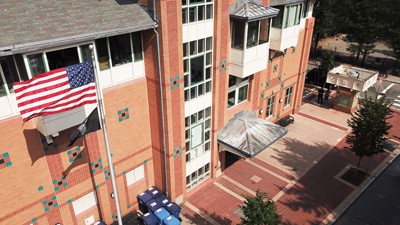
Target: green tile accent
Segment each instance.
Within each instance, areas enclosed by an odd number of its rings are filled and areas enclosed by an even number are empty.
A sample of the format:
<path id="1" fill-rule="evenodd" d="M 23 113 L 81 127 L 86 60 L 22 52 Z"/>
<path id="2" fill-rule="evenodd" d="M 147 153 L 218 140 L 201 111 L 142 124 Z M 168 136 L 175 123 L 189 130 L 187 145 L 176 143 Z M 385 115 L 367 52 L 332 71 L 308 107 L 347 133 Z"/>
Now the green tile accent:
<path id="1" fill-rule="evenodd" d="M 6 167 L 13 165 L 12 164 L 12 162 L 6 162 Z"/>
<path id="2" fill-rule="evenodd" d="M 68 182 L 66 182 L 64 183 L 63 184 L 64 187 L 68 186 Z"/>
<path id="3" fill-rule="evenodd" d="M 176 84 L 176 87 L 179 88 L 180 88 L 180 83 Z"/>
<path id="4" fill-rule="evenodd" d="M 44 189 L 43 186 L 39 186 L 38 189 L 38 191 L 42 191 Z"/>
<path id="5" fill-rule="evenodd" d="M 144 164 L 148 163 L 147 162 L 147 160 L 144 160 Z"/>
<path id="6" fill-rule="evenodd" d="M 71 204 L 72 202 L 72 200 L 70 199 L 66 201 L 68 202 L 66 203 Z"/>
<path id="7" fill-rule="evenodd" d="M 179 152 L 179 155 L 182 156 L 182 152 Z"/>
<path id="8" fill-rule="evenodd" d="M 9 157 L 9 153 L 7 152 L 6 152 L 2 154 L 3 158 L 5 158 Z"/>
<path id="9" fill-rule="evenodd" d="M 125 175 L 126 173 L 126 171 L 124 171 L 123 170 L 122 175 Z"/>
<path id="10" fill-rule="evenodd" d="M 55 187 L 54 190 L 57 191 L 59 190 L 59 187 Z"/>
<path id="11" fill-rule="evenodd" d="M 69 155 L 73 154 L 72 153 L 72 150 L 68 150 L 67 153 Z"/>
<path id="12" fill-rule="evenodd" d="M 49 201 L 45 200 L 41 203 L 44 205 L 48 204 L 48 202 Z"/>
<path id="13" fill-rule="evenodd" d="M 132 206 L 129 205 L 127 205 L 127 209 L 128 209 Z"/>
<path id="14" fill-rule="evenodd" d="M 173 82 L 174 80 L 174 78 L 172 77 L 170 77 L 170 82 Z"/>
<path id="15" fill-rule="evenodd" d="M 122 114 L 122 110 L 118 110 L 118 114 Z"/>
<path id="16" fill-rule="evenodd" d="M 51 182 L 54 184 L 55 184 L 59 181 L 56 179 Z"/>
<path id="17" fill-rule="evenodd" d="M 127 108 L 123 109 L 126 111 L 124 112 L 128 112 L 129 109 Z"/>
<path id="18" fill-rule="evenodd" d="M 176 80 L 180 80 L 180 76 L 178 76 L 180 75 L 176 76 Z"/>
<path id="19" fill-rule="evenodd" d="M 57 143 L 53 143 L 52 145 L 54 148 L 58 148 L 58 144 Z"/>
<path id="20" fill-rule="evenodd" d="M 176 159 L 176 157 L 178 156 L 174 155 L 174 159 Z"/>
<path id="21" fill-rule="evenodd" d="M 170 90 L 174 90 L 174 86 L 170 86 Z"/>
<path id="22" fill-rule="evenodd" d="M 46 145 L 43 149 L 44 152 L 47 152 L 48 151 L 48 147 Z"/>
<path id="23" fill-rule="evenodd" d="M 37 218 L 32 218 L 31 222 L 33 223 L 37 222 Z"/>
<path id="24" fill-rule="evenodd" d="M 56 203 L 52 206 L 55 208 L 58 207 L 58 203 Z"/>
<path id="25" fill-rule="evenodd" d="M 224 61 L 224 64 L 228 63 L 227 62 L 226 58 Z"/>
<path id="26" fill-rule="evenodd" d="M 96 185 L 95 188 L 98 189 L 99 187 L 99 185 Z"/>
<path id="27" fill-rule="evenodd" d="M 47 212 L 51 209 L 48 208 L 44 208 L 44 211 Z"/>
<path id="28" fill-rule="evenodd" d="M 122 122 L 122 118 L 119 118 L 119 122 Z"/>
<path id="29" fill-rule="evenodd" d="M 56 196 L 52 196 L 52 200 L 56 200 Z"/>

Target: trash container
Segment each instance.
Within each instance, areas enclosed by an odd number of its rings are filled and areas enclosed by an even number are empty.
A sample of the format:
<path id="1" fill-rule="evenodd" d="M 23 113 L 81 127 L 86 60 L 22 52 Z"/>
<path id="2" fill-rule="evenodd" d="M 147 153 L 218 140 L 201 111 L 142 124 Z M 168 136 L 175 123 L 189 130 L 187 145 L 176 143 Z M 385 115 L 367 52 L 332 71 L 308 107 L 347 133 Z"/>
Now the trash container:
<path id="1" fill-rule="evenodd" d="M 147 209 L 151 212 L 154 213 L 154 211 L 155 211 L 161 207 L 162 207 L 161 204 L 157 203 L 158 202 L 154 199 L 153 199 L 148 202 L 146 204 Z"/>
<path id="2" fill-rule="evenodd" d="M 179 215 L 181 211 L 181 207 L 175 203 L 173 202 L 170 203 L 166 206 L 165 207 L 168 212 L 172 215 L 173 215 L 177 218 L 179 218 Z"/>
<path id="3" fill-rule="evenodd" d="M 165 219 L 164 220 L 164 225 L 179 225 L 181 224 L 180 220 L 175 217 L 176 216 L 171 215 L 169 216 Z"/>
<path id="4" fill-rule="evenodd" d="M 161 191 L 154 186 L 153 186 L 145 191 L 147 191 L 147 193 L 148 193 L 154 198 L 156 198 L 160 196 L 161 195 Z"/>
<path id="5" fill-rule="evenodd" d="M 139 210 L 143 213 L 147 213 L 148 211 L 146 204 L 148 202 L 151 200 L 152 200 L 152 196 L 146 192 L 144 192 L 142 193 L 138 195 L 137 194 L 137 199 L 139 207 Z"/>
<path id="6" fill-rule="evenodd" d="M 150 213 L 147 213 L 142 215 L 138 218 L 143 222 L 144 225 L 156 225 L 158 224 L 158 220 L 156 216 L 154 214 Z"/>
<path id="7" fill-rule="evenodd" d="M 171 203 L 171 200 L 167 197 L 165 195 L 161 194 L 160 196 L 156 198 L 156 201 L 160 204 L 161 204 L 162 207 L 164 207 L 170 203 Z"/>
<path id="8" fill-rule="evenodd" d="M 170 213 L 164 208 L 162 207 L 154 211 L 154 215 L 157 217 L 158 221 L 158 225 L 162 225 L 165 223 L 163 222 L 169 215 L 170 217 Z"/>

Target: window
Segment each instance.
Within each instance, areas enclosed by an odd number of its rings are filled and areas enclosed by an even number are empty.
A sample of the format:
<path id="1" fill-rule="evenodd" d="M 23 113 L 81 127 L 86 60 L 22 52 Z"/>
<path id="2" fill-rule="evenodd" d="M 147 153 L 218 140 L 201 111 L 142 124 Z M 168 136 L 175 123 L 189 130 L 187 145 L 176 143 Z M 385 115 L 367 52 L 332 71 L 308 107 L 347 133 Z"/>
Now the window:
<path id="1" fill-rule="evenodd" d="M 126 178 L 127 186 L 129 186 L 144 178 L 145 177 L 144 170 L 144 166 L 142 165 L 137 168 L 127 173 L 126 174 Z"/>
<path id="2" fill-rule="evenodd" d="M 196 98 L 205 94 L 211 92 L 212 62 L 212 37 L 192 41 L 187 43 L 183 43 L 183 52 L 184 60 L 183 58 L 184 72 L 184 97 L 186 101 Z"/>
<path id="3" fill-rule="evenodd" d="M 265 43 L 269 41 L 269 29 L 270 19 L 265 19 L 260 21 L 260 35 L 259 40 L 260 44 L 261 44 Z"/>
<path id="4" fill-rule="evenodd" d="M 275 96 L 272 96 L 268 98 L 266 112 L 266 117 L 270 117 L 273 116 L 274 107 L 275 103 Z"/>
<path id="5" fill-rule="evenodd" d="M 91 52 L 89 48 L 89 44 L 85 45 L 83 45 L 79 46 L 81 55 L 81 60 L 82 62 L 90 60 L 92 60 L 92 57 Z"/>
<path id="6" fill-rule="evenodd" d="M 247 48 L 249 48 L 257 45 L 258 43 L 258 39 L 259 21 L 248 22 L 247 42 Z"/>
<path id="7" fill-rule="evenodd" d="M 9 93 L 14 93 L 13 87 L 13 83 L 18 81 L 27 80 L 27 76 L 26 75 L 22 77 L 22 80 L 20 77 L 17 70 L 16 63 L 13 56 L 5 56 L 7 57 L 0 58 L 0 97 L 5 96 Z"/>
<path id="8" fill-rule="evenodd" d="M 243 49 L 244 41 L 245 22 L 241 21 L 232 20 L 232 47 L 235 48 L 239 49 Z"/>
<path id="9" fill-rule="evenodd" d="M 132 34 L 133 43 L 134 55 L 134 60 L 135 62 L 143 60 L 142 40 L 141 33 L 141 32 L 136 32 Z"/>
<path id="10" fill-rule="evenodd" d="M 97 204 L 97 200 L 94 192 L 92 192 L 72 202 L 73 208 L 76 216 L 83 212 L 89 209 Z"/>
<path id="11" fill-rule="evenodd" d="M 203 155 L 206 152 L 210 150 L 210 145 L 211 139 L 210 135 L 211 129 L 211 107 L 199 111 L 185 118 L 185 127 L 186 149 L 186 163 L 188 163 Z"/>
<path id="12" fill-rule="evenodd" d="M 196 170 L 186 177 L 186 189 L 189 190 L 193 188 L 202 181 L 209 177 L 210 173 L 210 163 L 207 163 L 207 164 L 203 166 Z"/>
<path id="13" fill-rule="evenodd" d="M 28 63 L 32 77 L 33 77 L 39 74 L 46 72 L 46 69 L 42 53 L 38 54 L 32 55 L 27 56 L 28 62 Z"/>
<path id="14" fill-rule="evenodd" d="M 72 47 L 72 48 L 63 49 L 55 51 L 47 52 L 46 53 L 47 60 L 48 62 L 49 70 L 52 70 L 64 67 L 71 65 L 77 64 L 79 63 L 79 59 L 78 52 L 76 47 Z"/>
<path id="15" fill-rule="evenodd" d="M 98 39 L 95 41 L 96 45 L 97 54 L 99 67 L 100 71 L 105 70 L 110 68 L 109 61 L 109 56 L 108 52 L 107 39 L 105 38 L 101 38 L 103 39 Z"/>
<path id="16" fill-rule="evenodd" d="M 278 16 L 274 17 L 273 20 L 272 26 L 278 28 L 286 28 L 294 26 L 299 24 L 300 22 L 300 18 L 305 16 L 304 15 L 304 4 L 302 1 L 301 3 L 294 4 L 290 5 L 282 6 L 275 7 L 280 10 Z"/>
<path id="17" fill-rule="evenodd" d="M 248 77 L 243 79 L 230 75 L 228 83 L 229 83 L 228 96 L 228 108 L 230 108 L 242 102 L 247 100 L 248 94 Z"/>
<path id="18" fill-rule="evenodd" d="M 194 23 L 200 21 L 208 20 L 213 18 L 213 4 L 211 0 L 182 0 L 182 22 L 183 24 Z"/>
<path id="19" fill-rule="evenodd" d="M 290 105 L 291 104 L 291 100 L 292 94 L 293 86 L 292 86 L 286 89 L 285 103 L 284 106 L 286 107 Z"/>
<path id="20" fill-rule="evenodd" d="M 109 38 L 109 41 L 111 53 L 112 66 L 116 66 L 121 65 L 132 62 L 131 49 L 130 38 L 130 34 L 123 34 L 125 35 L 114 36 Z"/>

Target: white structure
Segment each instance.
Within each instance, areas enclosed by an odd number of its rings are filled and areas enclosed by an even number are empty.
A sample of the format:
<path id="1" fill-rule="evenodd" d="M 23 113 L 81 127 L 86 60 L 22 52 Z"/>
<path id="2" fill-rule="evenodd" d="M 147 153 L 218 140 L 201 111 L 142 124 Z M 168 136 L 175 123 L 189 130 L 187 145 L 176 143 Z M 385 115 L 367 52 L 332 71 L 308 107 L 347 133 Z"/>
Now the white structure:
<path id="1" fill-rule="evenodd" d="M 337 86 L 346 88 L 351 90 L 355 90 L 361 92 L 365 91 L 376 83 L 378 76 L 378 72 L 350 66 L 351 65 L 340 65 L 340 66 L 333 68 L 328 74 L 326 82 Z"/>

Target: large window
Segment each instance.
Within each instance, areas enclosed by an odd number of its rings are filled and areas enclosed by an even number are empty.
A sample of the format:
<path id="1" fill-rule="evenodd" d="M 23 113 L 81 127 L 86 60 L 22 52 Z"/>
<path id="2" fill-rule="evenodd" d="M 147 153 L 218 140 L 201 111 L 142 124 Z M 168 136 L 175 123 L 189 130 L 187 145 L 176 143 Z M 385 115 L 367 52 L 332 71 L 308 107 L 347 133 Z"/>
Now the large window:
<path id="1" fill-rule="evenodd" d="M 90 192 L 90 193 L 72 202 L 72 204 L 74 211 L 75 215 L 78 215 L 96 205 L 97 203 L 95 192 Z"/>
<path id="2" fill-rule="evenodd" d="M 275 96 L 272 96 L 268 98 L 266 112 L 266 117 L 270 117 L 273 116 L 274 110 L 275 100 Z"/>
<path id="3" fill-rule="evenodd" d="M 131 46 L 130 41 L 130 34 L 123 34 L 125 35 L 114 36 L 109 38 L 109 43 L 111 52 L 111 56 L 112 66 L 116 66 L 132 62 Z"/>
<path id="4" fill-rule="evenodd" d="M 286 28 L 294 26 L 299 24 L 300 22 L 300 18 L 305 16 L 304 7 L 304 2 L 300 2 L 302 3 L 293 4 L 291 5 L 281 6 L 275 7 L 280 10 L 278 16 L 274 17 L 273 20 L 272 26 L 278 28 Z"/>
<path id="5" fill-rule="evenodd" d="M 28 62 L 28 63 L 32 77 L 33 77 L 39 74 L 46 72 L 46 69 L 44 61 L 43 55 L 41 52 L 40 54 L 36 54 L 27 56 Z"/>
<path id="6" fill-rule="evenodd" d="M 207 164 L 201 167 L 187 176 L 186 179 L 186 189 L 189 190 L 193 188 L 203 181 L 205 179 L 210 176 L 210 163 L 207 163 Z"/>
<path id="7" fill-rule="evenodd" d="M 293 88 L 293 86 L 292 86 L 286 89 L 285 103 L 284 106 L 286 107 L 290 105 L 291 103 Z"/>
<path id="8" fill-rule="evenodd" d="M 144 178 L 145 177 L 144 166 L 142 165 L 134 169 L 129 172 L 126 173 L 126 178 L 127 186 L 129 186 Z"/>
<path id="9" fill-rule="evenodd" d="M 78 52 L 76 47 L 72 47 L 72 48 L 63 49 L 49 52 L 46 52 L 47 61 L 48 61 L 49 70 L 52 70 L 64 67 L 71 65 L 77 64 L 79 63 L 79 59 Z"/>
<path id="10" fill-rule="evenodd" d="M 246 48 L 250 48 L 269 41 L 269 30 L 270 18 L 249 22 L 247 23 L 242 21 L 236 20 L 232 20 L 231 25 L 232 29 L 231 33 L 232 38 L 231 47 L 238 49 L 243 49 L 244 41 L 244 35 L 247 29 L 247 33 Z M 247 24 L 247 28 L 246 27 Z"/>
<path id="11" fill-rule="evenodd" d="M 188 163 L 204 154 L 206 152 L 210 150 L 210 144 L 211 136 L 210 138 L 211 126 L 211 107 L 199 111 L 185 118 L 185 127 L 186 149 L 186 163 Z"/>
<path id="12" fill-rule="evenodd" d="M 242 49 L 243 49 L 244 41 L 245 22 L 242 21 L 232 20 L 232 41 L 231 43 L 233 48 Z"/>
<path id="13" fill-rule="evenodd" d="M 247 77 L 243 79 L 230 75 L 229 78 L 228 100 L 228 108 L 230 108 L 242 102 L 247 100 L 248 96 L 248 88 L 249 86 L 248 81 L 248 77 Z"/>
<path id="14" fill-rule="evenodd" d="M 182 23 L 184 24 L 191 23 L 213 19 L 213 0 L 182 0 Z"/>
<path id="15" fill-rule="evenodd" d="M 205 94 L 206 93 L 211 92 L 211 84 L 212 62 L 212 37 L 208 37 L 208 38 L 196 40 L 188 43 L 183 43 L 184 71 L 184 84 L 185 92 L 184 90 L 185 101 L 196 98 Z"/>
<path id="16" fill-rule="evenodd" d="M 19 57 L 8 56 L 4 57 L 0 57 L 0 97 L 5 96 L 11 93 L 14 93 L 13 87 L 13 83 L 16 82 L 26 80 L 28 79 L 25 70 L 21 70 L 19 65 L 18 67 L 17 64 L 17 60 L 22 62 L 22 57 Z"/>

